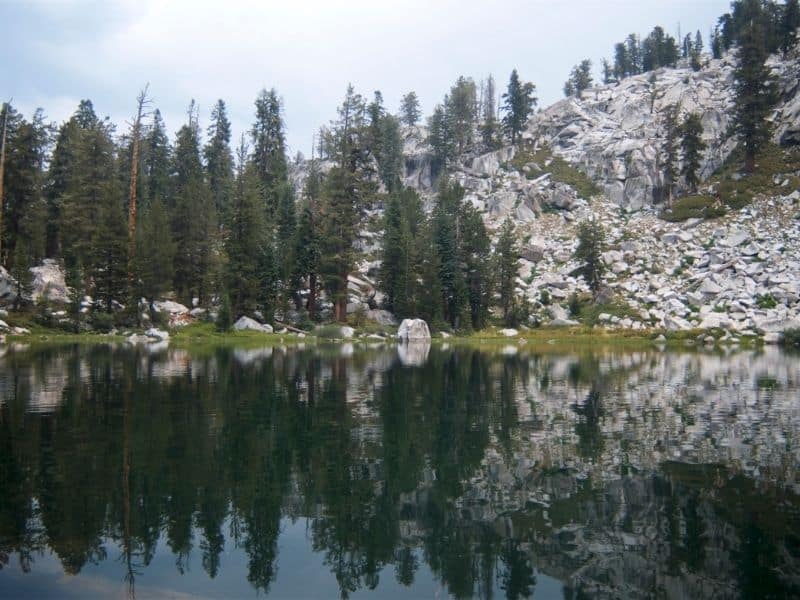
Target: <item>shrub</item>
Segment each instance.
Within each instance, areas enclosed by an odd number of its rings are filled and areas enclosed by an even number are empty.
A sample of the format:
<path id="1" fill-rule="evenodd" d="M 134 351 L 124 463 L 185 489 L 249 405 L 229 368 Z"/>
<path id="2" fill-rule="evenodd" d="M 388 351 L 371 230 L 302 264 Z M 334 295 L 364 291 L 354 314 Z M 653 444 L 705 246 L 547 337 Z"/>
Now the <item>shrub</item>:
<path id="1" fill-rule="evenodd" d="M 777 302 L 775 298 L 770 294 L 756 296 L 758 297 L 756 299 L 757 306 L 761 309 L 771 309 L 777 307 Z"/>
<path id="2" fill-rule="evenodd" d="M 725 208 L 717 198 L 709 195 L 691 195 L 676 200 L 671 207 L 665 210 L 660 213 L 660 218 L 669 222 L 680 222 L 685 221 L 691 218 L 710 219 L 719 217 L 724 215 L 726 211 Z"/>
<path id="3" fill-rule="evenodd" d="M 779 342 L 780 345 L 785 348 L 796 349 L 800 349 L 800 328 L 791 328 L 784 331 L 781 336 Z"/>

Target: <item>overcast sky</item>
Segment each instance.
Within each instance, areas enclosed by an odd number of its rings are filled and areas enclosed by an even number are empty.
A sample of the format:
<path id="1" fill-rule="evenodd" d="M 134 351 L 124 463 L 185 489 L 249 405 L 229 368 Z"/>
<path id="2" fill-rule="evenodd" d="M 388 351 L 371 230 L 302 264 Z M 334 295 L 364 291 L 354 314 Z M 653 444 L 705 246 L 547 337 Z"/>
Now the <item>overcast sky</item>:
<path id="1" fill-rule="evenodd" d="M 255 96 L 262 87 L 275 87 L 283 98 L 290 151 L 309 153 L 313 131 L 333 118 L 349 81 L 365 96 L 380 88 L 388 109 L 396 111 L 402 94 L 415 89 L 427 115 L 460 74 L 480 79 L 492 72 L 502 89 L 512 68 L 537 85 L 541 107 L 560 99 L 562 86 L 573 64 L 590 57 L 598 71 L 602 56 L 611 57 L 613 44 L 632 32 L 645 34 L 658 23 L 676 37 L 679 24 L 683 33 L 700 29 L 705 37 L 718 16 L 729 9 L 729 0 L 406 0 L 395 2 L 376 0 L 279 0 L 206 2 L 201 0 L 0 0 L 0 35 L 4 48 L 0 79 L 0 98 L 12 100 L 27 115 L 41 105 L 50 119 L 60 123 L 74 112 L 80 98 L 90 98 L 100 116 L 109 115 L 120 128 L 133 112 L 136 94 L 148 81 L 155 104 L 161 109 L 171 134 L 185 121 L 186 108 L 193 97 L 199 104 L 202 128 L 206 127 L 210 110 L 217 97 L 226 100 L 236 135 L 250 126 Z"/>

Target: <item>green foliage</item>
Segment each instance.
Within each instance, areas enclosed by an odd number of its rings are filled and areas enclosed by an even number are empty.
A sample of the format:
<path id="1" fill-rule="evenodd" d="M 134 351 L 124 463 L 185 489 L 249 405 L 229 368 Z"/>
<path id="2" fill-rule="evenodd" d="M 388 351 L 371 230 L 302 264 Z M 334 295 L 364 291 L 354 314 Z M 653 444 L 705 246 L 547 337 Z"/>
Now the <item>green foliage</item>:
<path id="1" fill-rule="evenodd" d="M 529 117 L 537 103 L 537 99 L 534 95 L 536 91 L 535 85 L 529 82 L 522 83 L 515 68 L 511 73 L 506 93 L 502 96 L 504 103 L 502 107 L 505 113 L 502 121 L 504 129 L 510 139 L 512 145 L 517 143 L 517 139 L 523 130 Z"/>
<path id="2" fill-rule="evenodd" d="M 223 293 L 222 296 L 218 313 L 215 325 L 217 331 L 222 332 L 230 331 L 233 325 L 233 316 L 230 298 L 227 293 Z"/>
<path id="3" fill-rule="evenodd" d="M 134 264 L 135 274 L 139 287 L 137 296 L 141 296 L 153 301 L 170 289 L 174 273 L 174 266 L 175 246 L 172 240 L 168 214 L 160 198 L 156 197 L 150 205 L 140 212 L 140 221 L 137 229 L 136 252 Z"/>
<path id="4" fill-rule="evenodd" d="M 696 192 L 699 181 L 698 173 L 703 152 L 707 147 L 705 143 L 702 139 L 703 128 L 701 119 L 699 115 L 693 113 L 686 116 L 681 126 L 681 147 L 683 154 L 683 164 L 681 172 L 685 179 L 686 183 L 693 192 Z"/>
<path id="5" fill-rule="evenodd" d="M 208 130 L 209 140 L 204 150 L 206 173 L 212 199 L 218 215 L 225 215 L 228 209 L 233 186 L 233 156 L 230 148 L 231 128 L 230 122 L 227 117 L 227 110 L 224 101 L 220 99 L 215 105 L 211 114 L 212 122 Z"/>
<path id="6" fill-rule="evenodd" d="M 778 304 L 776 300 L 770 293 L 763 295 L 757 295 L 756 300 L 757 306 L 761 309 L 774 309 Z"/>
<path id="7" fill-rule="evenodd" d="M 564 94 L 568 97 L 574 95 L 580 97 L 581 93 L 592 86 L 593 81 L 591 73 L 592 64 L 590 59 L 586 59 L 573 68 L 567 81 L 564 86 Z"/>
<path id="8" fill-rule="evenodd" d="M 262 89 L 255 100 L 256 114 L 256 120 L 250 131 L 253 147 L 253 161 L 260 183 L 265 205 L 270 216 L 274 216 L 278 207 L 278 201 L 276 190 L 288 180 L 288 166 L 286 156 L 284 124 L 282 114 L 282 104 L 277 92 L 274 88 L 269 90 Z"/>
<path id="9" fill-rule="evenodd" d="M 676 182 L 678 169 L 678 139 L 679 135 L 678 114 L 678 109 L 677 105 L 673 104 L 668 106 L 664 110 L 663 123 L 664 135 L 664 142 L 661 151 L 661 159 L 663 163 L 664 194 L 667 204 L 671 204 L 674 188 Z"/>
<path id="10" fill-rule="evenodd" d="M 418 97 L 414 91 L 410 91 L 401 99 L 400 118 L 402 123 L 408 126 L 415 126 L 418 122 L 421 116 Z"/>
<path id="11" fill-rule="evenodd" d="M 734 152 L 716 176 L 719 182 L 716 186 L 718 195 L 725 205 L 733 209 L 739 209 L 749 204 L 756 195 L 781 195 L 788 190 L 800 188 L 800 177 L 792 174 L 800 170 L 800 148 L 782 148 L 769 143 L 755 158 L 755 171 L 751 174 L 742 177 L 738 172 L 738 167 L 745 154 L 741 147 Z M 779 185 L 786 178 L 790 184 L 785 188 Z M 780 181 L 776 184 L 776 176 Z"/>
<path id="12" fill-rule="evenodd" d="M 540 169 L 532 169 L 525 175 L 530 179 L 534 179 L 546 173 L 550 173 L 550 177 L 552 181 L 566 184 L 573 188 L 581 198 L 588 199 L 602 192 L 589 177 L 560 157 L 553 156 L 549 148 L 544 146 L 535 152 L 527 148 L 519 148 L 510 164 L 517 170 L 522 172 L 525 166 L 532 162 L 538 165 Z"/>
<path id="13" fill-rule="evenodd" d="M 782 347 L 795 350 L 800 349 L 800 328 L 791 328 L 784 331 L 781 335 L 779 342 Z"/>
<path id="14" fill-rule="evenodd" d="M 726 214 L 726 209 L 717 197 L 706 195 L 696 195 L 694 196 L 687 196 L 679 199 L 674 202 L 671 207 L 661 212 L 659 216 L 665 221 L 674 222 L 681 222 L 693 218 L 710 219 L 717 218 Z"/>
<path id="15" fill-rule="evenodd" d="M 763 8 L 759 0 L 743 0 L 740 6 L 742 14 L 742 26 L 738 33 L 739 52 L 737 65 L 734 72 L 735 84 L 734 113 L 734 131 L 739 137 L 744 153 L 744 169 L 746 173 L 754 173 L 756 155 L 768 144 L 771 133 L 771 125 L 767 119 L 778 99 L 776 83 L 770 69 L 765 65 L 768 54 Z"/>
<path id="16" fill-rule="evenodd" d="M 382 260 L 379 276 L 380 287 L 386 294 L 386 308 L 400 318 L 415 316 L 420 310 L 422 292 L 419 276 L 425 252 L 431 250 L 420 243 L 424 233 L 425 216 L 420 198 L 416 192 L 407 188 L 390 195 L 384 215 L 384 234 L 382 252 Z"/>
<path id="17" fill-rule="evenodd" d="M 578 229 L 578 244 L 573 257 L 580 262 L 579 272 L 584 278 L 595 296 L 602 286 L 602 280 L 605 270 L 605 266 L 602 260 L 602 254 L 605 248 L 605 230 L 599 222 L 594 220 L 580 222 Z"/>
<path id="18" fill-rule="evenodd" d="M 498 281 L 498 289 L 503 317 L 507 324 L 513 308 L 515 307 L 514 296 L 515 282 L 519 272 L 519 249 L 517 245 L 515 228 L 511 219 L 507 218 L 503 224 L 495 251 L 496 266 L 495 271 Z M 513 315 L 514 322 L 518 319 L 518 315 Z"/>

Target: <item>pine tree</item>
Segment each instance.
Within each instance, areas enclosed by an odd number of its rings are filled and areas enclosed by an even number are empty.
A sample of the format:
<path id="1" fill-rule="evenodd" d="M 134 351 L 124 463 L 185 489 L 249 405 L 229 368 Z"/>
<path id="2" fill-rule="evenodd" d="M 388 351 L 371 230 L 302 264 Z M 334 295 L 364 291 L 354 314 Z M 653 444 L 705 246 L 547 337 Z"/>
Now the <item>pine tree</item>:
<path id="1" fill-rule="evenodd" d="M 745 15 L 745 24 L 739 34 L 739 53 L 737 65 L 735 69 L 734 129 L 740 138 L 744 153 L 744 169 L 746 173 L 753 173 L 755 166 L 755 160 L 758 153 L 770 140 L 770 123 L 766 120 L 777 100 L 777 92 L 772 73 L 766 65 L 767 51 L 764 39 L 762 8 L 758 0 L 744 0 L 742 8 Z"/>
<path id="2" fill-rule="evenodd" d="M 309 173 L 305 182 L 304 195 L 305 205 L 302 209 L 294 243 L 295 269 L 295 280 L 307 280 L 309 292 L 306 305 L 306 309 L 311 320 L 316 319 L 318 290 L 319 285 L 318 278 L 321 260 L 321 220 L 319 212 L 320 206 L 321 179 L 316 162 L 312 159 Z"/>
<path id="3" fill-rule="evenodd" d="M 471 325 L 474 330 L 485 328 L 487 322 L 493 293 L 493 279 L 491 270 L 492 266 L 489 237 L 482 218 L 477 209 L 470 204 L 461 204 L 462 220 L 461 228 L 462 236 L 460 251 L 461 262 L 464 266 Z"/>
<path id="4" fill-rule="evenodd" d="M 216 234 L 216 216 L 209 188 L 206 183 L 200 156 L 200 140 L 196 114 L 192 104 L 189 113 L 189 121 L 177 132 L 173 164 L 173 193 L 176 205 L 172 213 L 172 223 L 173 237 L 176 247 L 174 264 L 175 276 L 174 280 L 176 293 L 183 302 L 190 306 L 195 296 L 202 304 L 211 296 L 211 277 L 214 258 Z"/>
<path id="5" fill-rule="evenodd" d="M 788 52 L 792 48 L 797 44 L 797 31 L 800 26 L 800 2 L 797 0 L 786 0 L 783 12 L 781 24 L 781 47 L 784 53 Z"/>
<path id="6" fill-rule="evenodd" d="M 456 184 L 451 185 L 444 179 L 440 185 L 432 217 L 433 225 L 433 236 L 439 261 L 439 279 L 442 291 L 443 317 L 451 326 L 458 328 L 469 324 L 467 319 L 469 300 L 467 286 L 462 265 L 461 241 L 459 227 L 459 222 L 463 220 L 461 213 L 461 207 L 464 190 Z"/>
<path id="7" fill-rule="evenodd" d="M 417 193 L 409 188 L 405 188 L 390 195 L 384 217 L 384 234 L 382 246 L 382 261 L 379 277 L 381 288 L 386 294 L 386 308 L 399 317 L 414 316 L 420 305 L 420 293 L 418 275 L 420 270 L 421 252 L 420 240 L 425 219 L 421 201 Z"/>
<path id="8" fill-rule="evenodd" d="M 15 243 L 21 242 L 25 244 L 32 263 L 38 263 L 45 255 L 47 216 L 47 206 L 44 194 L 44 168 L 50 137 L 50 128 L 45 124 L 42 109 L 35 111 L 32 119 L 28 121 L 18 114 L 10 104 L 6 104 L 0 122 L 5 124 L 5 161 L 3 165 L 2 222 L 1 220 L 3 257 L 13 259 Z M 5 260 L 6 265 L 11 261 Z"/>
<path id="9" fill-rule="evenodd" d="M 575 95 L 580 97 L 581 93 L 592 86 L 593 81 L 591 73 L 592 62 L 588 59 L 584 59 L 580 64 L 573 67 L 569 78 L 564 86 L 564 94 L 568 97 Z"/>
<path id="10" fill-rule="evenodd" d="M 517 246 L 516 233 L 513 221 L 507 217 L 502 226 L 495 251 L 497 264 L 495 268 L 498 280 L 498 290 L 500 297 L 500 304 L 504 320 L 508 319 L 514 304 L 514 294 L 515 284 L 519 271 L 518 261 L 519 257 L 519 251 Z"/>
<path id="11" fill-rule="evenodd" d="M 172 232 L 170 227 L 169 216 L 161 199 L 157 197 L 141 212 L 140 225 L 137 230 L 137 247 L 135 263 L 135 272 L 137 283 L 137 297 L 145 297 L 150 304 L 152 311 L 153 302 L 170 289 L 174 275 L 174 267 L 175 245 L 172 240 Z"/>
<path id="12" fill-rule="evenodd" d="M 277 209 L 278 198 L 277 193 L 278 188 L 288 181 L 288 167 L 286 155 L 284 126 L 281 101 L 275 89 L 268 90 L 262 90 L 255 101 L 256 111 L 256 121 L 251 130 L 251 135 L 253 146 L 253 158 L 260 181 L 264 202 L 270 217 L 274 216 Z"/>
<path id="13" fill-rule="evenodd" d="M 220 98 L 215 105 L 211 114 L 211 124 L 208 129 L 208 136 L 209 140 L 204 149 L 204 154 L 207 180 L 213 202 L 218 215 L 225 215 L 229 204 L 233 186 L 233 156 L 230 148 L 231 126 L 227 116 L 226 105 Z"/>
<path id="14" fill-rule="evenodd" d="M 473 135 L 477 118 L 477 99 L 475 82 L 470 78 L 461 76 L 451 88 L 445 100 L 445 112 L 456 153 L 459 155 L 471 148 L 473 141 Z"/>
<path id="15" fill-rule="evenodd" d="M 237 175 L 228 215 L 225 248 L 228 259 L 227 278 L 225 288 L 230 301 L 233 318 L 253 312 L 257 307 L 262 288 L 266 288 L 266 282 L 262 281 L 261 265 L 263 248 L 267 241 L 266 225 L 259 178 L 255 164 L 249 161 L 245 142 L 242 138 L 238 151 Z"/>
<path id="16" fill-rule="evenodd" d="M 15 245 L 13 259 L 10 274 L 14 281 L 14 299 L 13 306 L 14 310 L 19 310 L 22 305 L 26 304 L 31 295 L 31 291 L 32 275 L 30 271 L 31 263 L 31 259 L 28 245 L 26 240 L 21 240 Z"/>
<path id="17" fill-rule="evenodd" d="M 605 232 L 601 224 L 596 219 L 580 222 L 578 229 L 578 244 L 573 257 L 581 263 L 579 271 L 586 281 L 595 296 L 601 288 L 603 275 L 605 271 L 605 266 L 602 260 L 602 255 L 605 245 Z"/>
<path id="18" fill-rule="evenodd" d="M 124 301 L 129 298 L 127 265 L 128 261 L 128 249 L 126 219 L 119 196 L 111 195 L 94 212 L 97 223 L 91 240 L 90 271 L 94 285 L 94 299 L 102 304 L 107 312 L 112 312 L 114 306 L 113 301 Z"/>
<path id="19" fill-rule="evenodd" d="M 523 130 L 531 113 L 536 104 L 537 100 L 534 95 L 536 87 L 531 83 L 522 83 L 515 68 L 511 74 L 507 90 L 503 95 L 504 103 L 503 108 L 506 114 L 503 119 L 503 125 L 513 145 L 517 143 L 517 139 Z"/>
<path id="20" fill-rule="evenodd" d="M 602 61 L 603 83 L 606 85 L 611 83 L 614 79 L 614 71 L 607 58 L 603 58 Z"/>
<path id="21" fill-rule="evenodd" d="M 496 93 L 496 88 L 493 76 L 489 75 L 486 80 L 483 91 L 481 135 L 484 145 L 487 150 L 494 150 L 500 145 L 500 125 L 497 120 Z"/>
<path id="22" fill-rule="evenodd" d="M 408 126 L 414 126 L 418 123 L 421 116 L 418 97 L 414 91 L 411 91 L 402 97 L 401 103 L 400 114 L 400 119 L 402 123 Z"/>
<path id="23" fill-rule="evenodd" d="M 698 173 L 703 150 L 705 150 L 706 146 L 702 139 L 703 128 L 701 119 L 699 115 L 693 113 L 686 116 L 681 127 L 681 133 L 682 137 L 681 146 L 683 154 L 683 166 L 681 172 L 685 179 L 686 183 L 692 192 L 696 192 L 699 181 Z"/>
<path id="24" fill-rule="evenodd" d="M 664 186 L 664 193 L 667 205 L 671 205 L 676 180 L 678 171 L 678 152 L 679 146 L 678 141 L 679 135 L 678 112 L 678 107 L 674 104 L 665 108 L 664 113 L 664 142 L 662 147 Z"/>
<path id="25" fill-rule="evenodd" d="M 233 325 L 233 316 L 230 298 L 227 293 L 223 293 L 221 297 L 220 307 L 218 313 L 215 325 L 218 332 L 229 332 Z"/>
<path id="26" fill-rule="evenodd" d="M 446 113 L 443 105 L 437 105 L 434 109 L 429 121 L 429 130 L 428 143 L 432 146 L 436 170 L 446 168 L 454 154 L 454 148 L 452 138 Z"/>
<path id="27" fill-rule="evenodd" d="M 359 204 L 358 185 L 355 172 L 337 167 L 329 172 L 325 184 L 325 203 L 321 251 L 321 269 L 328 297 L 334 304 L 334 319 L 340 322 L 346 322 L 346 308 L 348 297 L 348 278 L 355 265 L 355 253 L 353 245 L 355 241 L 359 219 Z"/>
<path id="28" fill-rule="evenodd" d="M 159 110 L 155 109 L 153 113 L 152 123 L 146 138 L 143 150 L 143 175 L 145 182 L 142 206 L 145 208 L 157 200 L 161 201 L 164 207 L 170 208 L 172 199 L 170 192 L 170 171 L 172 162 L 171 151 L 163 119 Z"/>

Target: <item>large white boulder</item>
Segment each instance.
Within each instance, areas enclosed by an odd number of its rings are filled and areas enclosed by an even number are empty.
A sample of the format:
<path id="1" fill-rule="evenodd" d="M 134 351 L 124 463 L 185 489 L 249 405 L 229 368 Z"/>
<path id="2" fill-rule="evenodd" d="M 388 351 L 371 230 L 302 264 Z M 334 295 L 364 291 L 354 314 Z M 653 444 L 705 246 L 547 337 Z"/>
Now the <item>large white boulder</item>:
<path id="1" fill-rule="evenodd" d="M 30 269 L 32 275 L 31 288 L 31 295 L 34 302 L 38 302 L 46 296 L 49 301 L 65 303 L 69 301 L 68 290 L 65 281 L 64 272 L 58 262 L 52 259 L 44 259 L 41 265 L 34 267 Z"/>
<path id="2" fill-rule="evenodd" d="M 241 316 L 233 326 L 234 330 L 242 331 L 245 330 L 256 331 L 264 333 L 273 333 L 273 328 L 268 324 L 262 324 L 247 316 Z"/>
<path id="3" fill-rule="evenodd" d="M 404 319 L 398 328 L 397 337 L 398 339 L 406 341 L 421 340 L 430 340 L 431 338 L 430 331 L 427 323 L 421 319 Z"/>

